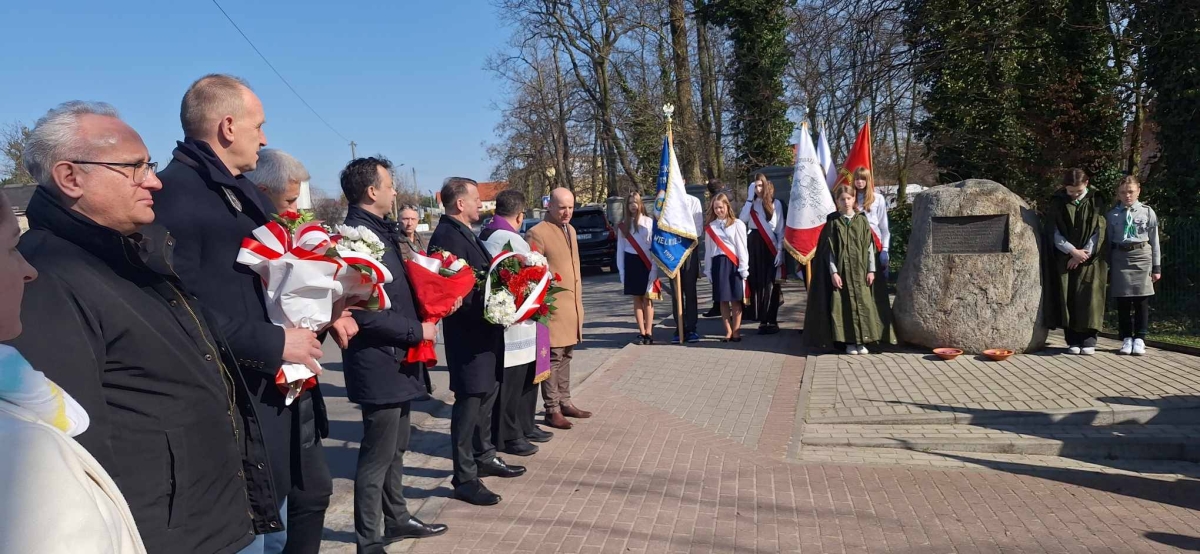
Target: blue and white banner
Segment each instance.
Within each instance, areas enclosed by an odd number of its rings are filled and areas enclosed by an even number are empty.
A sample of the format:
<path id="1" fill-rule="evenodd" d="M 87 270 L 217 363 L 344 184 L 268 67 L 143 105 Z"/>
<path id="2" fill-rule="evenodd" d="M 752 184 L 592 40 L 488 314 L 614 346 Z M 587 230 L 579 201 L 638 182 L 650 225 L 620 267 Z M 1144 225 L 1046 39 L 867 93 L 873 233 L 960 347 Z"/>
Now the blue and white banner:
<path id="1" fill-rule="evenodd" d="M 674 279 L 680 268 L 697 244 L 699 230 L 685 200 L 687 194 L 684 181 L 669 137 L 665 137 L 663 144 L 655 207 L 656 216 L 651 243 L 651 252 L 652 256 L 668 277 Z"/>

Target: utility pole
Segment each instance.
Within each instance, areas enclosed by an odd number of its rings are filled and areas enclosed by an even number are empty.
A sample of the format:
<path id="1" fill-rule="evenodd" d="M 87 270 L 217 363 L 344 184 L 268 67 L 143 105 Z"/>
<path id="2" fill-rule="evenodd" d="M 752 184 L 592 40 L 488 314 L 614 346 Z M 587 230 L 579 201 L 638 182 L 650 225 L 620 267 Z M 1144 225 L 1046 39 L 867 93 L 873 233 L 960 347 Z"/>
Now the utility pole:
<path id="1" fill-rule="evenodd" d="M 356 144 L 354 141 L 350 141 L 349 145 L 351 148 L 352 156 L 352 160 L 357 159 L 356 152 L 355 147 L 356 149 Z"/>

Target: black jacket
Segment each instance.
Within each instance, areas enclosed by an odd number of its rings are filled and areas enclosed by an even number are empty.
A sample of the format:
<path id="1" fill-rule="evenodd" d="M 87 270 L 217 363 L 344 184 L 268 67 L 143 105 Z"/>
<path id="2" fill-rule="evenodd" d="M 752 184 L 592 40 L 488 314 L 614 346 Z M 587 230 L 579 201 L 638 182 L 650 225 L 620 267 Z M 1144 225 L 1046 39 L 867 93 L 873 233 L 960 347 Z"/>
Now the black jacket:
<path id="1" fill-rule="evenodd" d="M 343 353 L 343 368 L 349 401 L 359 404 L 394 404 L 425 397 L 424 364 L 403 363 L 408 348 L 419 343 L 423 336 L 421 323 L 416 310 L 414 294 L 409 283 L 403 262 L 398 223 L 378 217 L 357 206 L 350 206 L 345 221 L 345 225 L 366 227 L 375 233 L 386 246 L 382 261 L 394 277 L 392 282 L 383 286 L 393 305 L 386 311 L 353 310 L 354 317 L 360 330 Z"/>
<path id="2" fill-rule="evenodd" d="M 503 354 L 504 350 L 503 327 L 489 323 L 483 317 L 484 299 L 483 291 L 478 288 L 464 298 L 461 308 L 443 320 L 443 331 L 451 391 L 462 394 L 483 394 L 491 391 L 499 381 L 499 374 L 503 368 Z M 485 271 L 489 268 L 491 257 L 484 246 L 466 225 L 448 216 L 443 215 L 429 242 L 430 251 L 445 250 L 464 260 L 476 271 Z"/>
<path id="3" fill-rule="evenodd" d="M 197 295 L 204 304 L 221 315 L 216 331 L 227 339 L 247 384 L 265 435 L 270 467 L 261 471 L 268 471 L 280 501 L 296 485 L 302 485 L 303 468 L 293 474 L 300 449 L 311 447 L 327 434 L 327 422 L 318 387 L 303 395 L 289 407 L 284 404 L 285 397 L 273 380 L 281 365 L 284 337 L 283 329 L 270 322 L 263 303 L 261 279 L 247 267 L 235 261 L 242 242 L 256 228 L 268 222 L 275 211 L 269 199 L 245 176 L 233 177 L 205 142 L 188 140 L 179 144 L 169 165 L 157 174 L 164 187 L 154 194 L 156 222 L 166 227 L 176 239 L 175 268 L 185 286 Z"/>
<path id="4" fill-rule="evenodd" d="M 153 553 L 236 552 L 252 540 L 253 528 L 239 442 L 246 432 L 241 419 L 234 416 L 237 373 L 226 361 L 194 296 L 189 295 L 170 270 L 173 239 L 163 228 L 151 225 L 128 238 L 66 208 L 39 187 L 27 210 L 32 229 L 21 238 L 18 248 L 41 275 L 26 287 L 22 309 L 24 333 L 11 343 L 35 366 L 72 395 L 89 413 L 91 424 L 77 439 L 113 477 L 129 505 L 147 549 Z"/>

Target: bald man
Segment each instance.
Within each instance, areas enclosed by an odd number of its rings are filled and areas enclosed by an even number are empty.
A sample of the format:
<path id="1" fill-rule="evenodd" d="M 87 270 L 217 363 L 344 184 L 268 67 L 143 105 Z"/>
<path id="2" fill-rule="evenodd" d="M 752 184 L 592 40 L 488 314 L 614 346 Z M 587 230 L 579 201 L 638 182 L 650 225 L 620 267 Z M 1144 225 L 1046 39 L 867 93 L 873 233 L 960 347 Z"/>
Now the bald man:
<path id="1" fill-rule="evenodd" d="M 542 222 L 530 229 L 526 238 L 532 247 L 546 255 L 550 270 L 562 277 L 561 287 L 568 289 L 556 295 L 556 310 L 550 317 L 551 361 L 551 376 L 542 382 L 541 389 L 546 411 L 546 425 L 560 429 L 570 429 L 573 424 L 565 417 L 582 418 L 591 417 L 591 413 L 577 408 L 572 404 L 570 392 L 570 364 L 575 346 L 581 341 L 583 320 L 582 289 L 578 244 L 575 229 L 569 225 L 575 205 L 574 194 L 567 188 L 557 188 L 551 192 L 548 212 Z"/>

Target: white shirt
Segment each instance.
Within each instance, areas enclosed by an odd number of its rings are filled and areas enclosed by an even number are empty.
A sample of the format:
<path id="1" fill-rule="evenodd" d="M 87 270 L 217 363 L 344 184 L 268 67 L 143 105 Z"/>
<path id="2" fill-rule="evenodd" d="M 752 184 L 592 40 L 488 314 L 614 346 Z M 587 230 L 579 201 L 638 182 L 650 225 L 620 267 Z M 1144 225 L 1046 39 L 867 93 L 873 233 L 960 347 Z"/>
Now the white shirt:
<path id="1" fill-rule="evenodd" d="M 747 245 L 747 231 L 744 223 L 740 220 L 734 220 L 732 224 L 727 225 L 724 220 L 717 219 L 709 224 L 719 239 L 727 245 L 737 257 L 737 270 L 740 276 L 744 279 L 748 278 L 749 256 Z M 712 259 L 719 255 L 725 255 L 724 251 L 710 237 L 705 242 L 705 276 L 711 283 L 712 279 Z"/>
<path id="2" fill-rule="evenodd" d="M 889 249 L 890 241 L 890 234 L 887 211 L 887 201 L 882 195 L 876 194 L 875 200 L 869 210 L 864 210 L 862 204 L 862 196 L 860 193 L 856 205 L 856 211 L 862 213 L 866 216 L 871 229 L 879 238 L 882 246 L 881 250 L 886 253 Z"/>
<path id="3" fill-rule="evenodd" d="M 641 215 L 631 230 L 635 239 L 646 255 L 650 257 L 650 245 L 653 229 L 654 220 L 646 215 Z M 637 255 L 638 251 L 626 238 L 625 232 L 618 228 L 617 235 L 617 253 L 616 260 L 620 281 L 624 284 L 626 253 Z M 657 273 L 657 264 L 651 263 L 649 282 L 653 283 Z"/>

